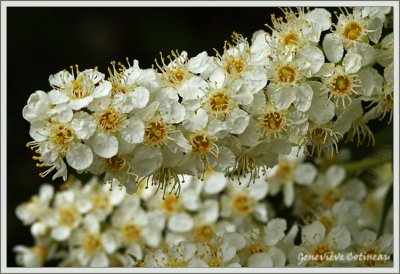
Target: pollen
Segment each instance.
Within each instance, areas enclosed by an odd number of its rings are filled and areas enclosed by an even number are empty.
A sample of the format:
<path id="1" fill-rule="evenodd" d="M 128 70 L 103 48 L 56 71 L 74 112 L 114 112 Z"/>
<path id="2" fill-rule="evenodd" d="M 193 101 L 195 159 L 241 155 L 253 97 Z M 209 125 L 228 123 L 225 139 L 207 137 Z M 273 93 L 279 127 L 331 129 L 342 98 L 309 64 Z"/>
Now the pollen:
<path id="1" fill-rule="evenodd" d="M 75 208 L 71 207 L 64 207 L 59 210 L 60 223 L 67 226 L 72 227 L 75 222 L 79 214 L 77 210 Z"/>
<path id="2" fill-rule="evenodd" d="M 68 128 L 63 125 L 59 124 L 54 127 L 51 133 L 52 138 L 55 144 L 57 144 L 61 146 L 65 146 L 71 143 L 73 139 L 73 135 L 72 130 Z"/>
<path id="3" fill-rule="evenodd" d="M 99 118 L 99 123 L 100 127 L 106 131 L 111 132 L 115 130 L 119 125 L 121 121 L 121 120 L 118 113 L 114 110 L 112 109 L 108 109 L 101 114 Z"/>
<path id="4" fill-rule="evenodd" d="M 85 235 L 82 245 L 86 252 L 91 253 L 93 253 L 98 250 L 101 246 L 101 241 L 99 236 L 95 234 L 89 234 L 89 233 Z"/>
<path id="5" fill-rule="evenodd" d="M 316 259 L 312 261 L 317 265 L 321 266 L 325 265 L 330 262 L 327 259 L 331 252 L 331 250 L 330 246 L 325 243 L 319 243 L 321 244 L 314 245 L 312 248 L 311 254 L 312 254 L 314 259 Z"/>
<path id="6" fill-rule="evenodd" d="M 242 58 L 240 57 L 236 58 L 232 56 L 229 55 L 226 59 L 225 71 L 230 75 L 235 74 L 235 73 L 239 74 L 243 72 L 245 67 L 245 64 Z"/>
<path id="7" fill-rule="evenodd" d="M 199 227 L 194 231 L 194 237 L 197 242 L 207 242 L 211 240 L 213 235 L 213 232 L 210 226 L 208 225 L 204 225 Z"/>
<path id="8" fill-rule="evenodd" d="M 209 138 L 205 135 L 201 133 L 198 133 L 194 135 L 191 140 L 192 150 L 193 154 L 202 155 L 207 154 L 210 150 L 211 146 L 211 142 Z"/>
<path id="9" fill-rule="evenodd" d="M 262 118 L 262 123 L 265 129 L 269 131 L 278 131 L 283 127 L 285 120 L 284 122 L 284 118 L 279 112 L 275 111 L 273 112 L 267 112 Z"/>
<path id="10" fill-rule="evenodd" d="M 179 198 L 174 195 L 170 194 L 169 194 L 165 196 L 161 206 L 163 210 L 167 213 L 173 213 L 177 211 L 180 207 L 180 202 Z"/>
<path id="11" fill-rule="evenodd" d="M 286 162 L 282 162 L 278 164 L 278 168 L 274 177 L 279 183 L 284 184 L 291 181 L 293 176 L 293 166 Z"/>
<path id="12" fill-rule="evenodd" d="M 168 136 L 167 131 L 166 125 L 161 121 L 151 121 L 147 123 L 145 130 L 145 140 L 148 144 L 156 146 L 159 146 L 163 144 L 166 140 Z"/>
<path id="13" fill-rule="evenodd" d="M 284 83 L 292 83 L 296 82 L 297 78 L 297 73 L 298 75 L 296 68 L 290 65 L 284 65 L 277 68 L 277 74 L 279 82 Z"/>
<path id="14" fill-rule="evenodd" d="M 286 46 L 289 45 L 293 46 L 297 46 L 299 42 L 299 35 L 292 31 L 288 31 L 290 32 L 283 34 L 281 40 L 282 45 Z"/>
<path id="15" fill-rule="evenodd" d="M 217 91 L 210 97 L 208 102 L 212 112 L 217 113 L 225 113 L 229 110 L 231 99 L 231 97 L 222 91 Z"/>
<path id="16" fill-rule="evenodd" d="M 125 159 L 118 155 L 111 158 L 107 159 L 107 166 L 110 171 L 112 171 L 116 172 L 120 171 L 124 168 L 126 163 Z"/>
<path id="17" fill-rule="evenodd" d="M 139 239 L 140 239 L 141 233 L 141 232 L 140 228 L 133 224 L 124 224 L 126 225 L 122 226 L 121 231 L 123 237 L 125 241 L 130 243 Z"/>
<path id="18" fill-rule="evenodd" d="M 350 21 L 343 26 L 342 34 L 346 39 L 354 41 L 359 39 L 362 35 L 364 31 L 364 29 L 363 25 L 356 21 Z"/>
<path id="19" fill-rule="evenodd" d="M 110 199 L 107 195 L 103 194 L 99 194 L 92 198 L 91 201 L 93 205 L 94 208 L 101 209 L 106 209 L 110 207 L 111 206 Z"/>
<path id="20" fill-rule="evenodd" d="M 237 212 L 243 214 L 248 214 L 251 210 L 251 203 L 249 197 L 245 195 L 239 194 L 235 196 L 232 201 L 233 209 Z"/>
<path id="21" fill-rule="evenodd" d="M 247 249 L 248 253 L 251 255 L 258 253 L 262 253 L 266 251 L 265 247 L 257 244 L 252 244 L 254 245 L 250 245 Z"/>
<path id="22" fill-rule="evenodd" d="M 334 77 L 331 82 L 330 87 L 331 91 L 336 93 L 340 95 L 349 95 L 351 92 L 352 87 L 352 83 L 350 79 L 347 75 L 340 75 L 335 77 Z"/>

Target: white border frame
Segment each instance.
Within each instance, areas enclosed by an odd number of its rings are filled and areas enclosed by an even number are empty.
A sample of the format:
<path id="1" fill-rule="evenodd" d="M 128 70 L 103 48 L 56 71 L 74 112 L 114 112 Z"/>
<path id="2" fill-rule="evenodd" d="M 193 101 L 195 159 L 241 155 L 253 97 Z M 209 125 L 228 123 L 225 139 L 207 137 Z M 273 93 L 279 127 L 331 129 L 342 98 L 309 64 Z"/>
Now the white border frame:
<path id="1" fill-rule="evenodd" d="M 346 268 L 233 268 L 183 268 L 179 269 L 163 268 L 64 268 L 53 267 L 33 268 L 7 267 L 7 227 L 6 223 L 7 217 L 7 172 L 6 168 L 7 148 L 6 128 L 7 114 L 7 83 L 6 79 L 7 49 L 6 29 L 7 25 L 7 7 L 112 7 L 138 7 L 142 6 L 153 7 L 178 7 L 182 6 L 197 7 L 217 6 L 222 7 L 239 7 L 243 6 L 262 7 L 275 7 L 279 4 L 285 6 L 316 6 L 320 7 L 327 6 L 338 6 L 338 1 L 287 1 L 273 2 L 265 1 L 17 1 L 1 1 L 1 8 L 1 133 L 1 273 L 68 273 L 72 272 L 85 273 L 173 273 L 180 273 L 190 272 L 195 273 L 289 273 L 293 270 L 298 273 L 318 273 L 322 272 L 329 273 L 399 273 L 399 156 L 399 82 L 399 77 L 394 77 L 394 115 L 393 119 L 394 133 L 393 153 L 394 191 L 393 211 L 394 217 L 394 249 L 393 268 L 364 268 L 360 267 Z M 342 6 L 391 6 L 394 10 L 394 35 L 395 39 L 394 50 L 394 75 L 399 76 L 399 1 L 341 1 Z"/>

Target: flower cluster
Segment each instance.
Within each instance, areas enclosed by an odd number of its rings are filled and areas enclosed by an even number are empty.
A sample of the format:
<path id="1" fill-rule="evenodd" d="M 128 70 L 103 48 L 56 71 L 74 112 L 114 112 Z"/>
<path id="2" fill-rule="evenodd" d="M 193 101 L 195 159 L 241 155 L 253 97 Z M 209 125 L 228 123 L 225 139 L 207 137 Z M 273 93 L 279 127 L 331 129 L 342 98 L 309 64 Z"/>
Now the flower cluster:
<path id="1" fill-rule="evenodd" d="M 346 151 L 341 151 L 336 159 L 321 157 L 318 163 L 296 156 L 298 148 L 294 148 L 288 156 L 280 156 L 279 162 L 272 170 L 249 186 L 229 183 L 223 173 L 207 169 L 203 181 L 193 176 L 186 176 L 180 197 L 167 193 L 164 199 L 160 199 L 161 193 L 155 194 L 156 190 L 140 185 L 136 194 L 127 194 L 125 189 L 114 182 L 111 192 L 108 184 L 101 185 L 97 176 L 84 184 L 71 177 L 57 191 L 49 184 L 42 185 L 38 194 L 16 208 L 16 215 L 29 227 L 36 243 L 30 247 L 19 245 L 14 248 L 19 265 L 31 267 L 43 266 L 48 262 L 61 266 L 84 267 L 133 267 L 254 267 L 347 266 L 387 266 L 392 264 L 393 244 L 393 219 L 387 217 L 380 226 L 377 217 L 382 215 L 383 202 L 393 182 L 390 152 L 373 156 L 382 162 L 368 172 L 367 182 L 358 174 L 354 177 L 346 166 Z M 332 256 L 343 256 L 339 260 Z"/>
<path id="2" fill-rule="evenodd" d="M 26 145 L 37 153 L 38 166 L 47 169 L 39 175 L 45 176 L 54 170 L 53 179 L 60 177 L 67 180 L 68 166 L 74 170 L 103 176 L 110 185 L 120 184 L 129 193 L 136 192 L 139 185 L 153 186 L 162 192 L 165 200 L 170 193 L 179 194 L 186 175 L 205 179 L 208 169 L 224 173 L 226 177 L 250 184 L 271 171 L 274 183 L 270 191 L 279 192 L 283 181 L 290 180 L 279 176 L 292 176 L 285 173 L 279 175 L 279 168 L 272 169 L 282 155 L 288 155 L 294 146 L 298 146 L 308 154 L 337 151 L 337 144 L 343 140 L 374 144 L 374 137 L 367 124 L 370 120 L 392 115 L 393 99 L 393 32 L 382 37 L 383 27 L 388 21 L 391 9 L 383 7 L 358 7 L 344 10 L 333 18 L 330 12 L 323 8 L 291 10 L 283 9 L 283 17 L 272 16 L 272 25 L 268 25 L 270 32 L 261 30 L 254 33 L 251 42 L 234 32 L 231 42 L 225 42 L 223 50 L 210 57 L 205 51 L 192 58 L 185 52 L 172 51 L 170 55 L 160 57 L 150 69 L 140 69 L 137 60 L 124 64 L 112 62 L 107 77 L 96 68 L 81 71 L 77 66 L 50 76 L 50 92 L 38 91 L 31 95 L 23 111 L 23 117 L 31 123 L 30 136 L 34 139 Z M 311 167 L 290 163 L 297 167 L 290 184 L 284 186 L 285 204 L 293 204 L 293 182 L 307 186 L 315 173 Z M 222 212 L 228 215 L 231 208 Z M 258 212 L 260 218 L 265 214 Z"/>

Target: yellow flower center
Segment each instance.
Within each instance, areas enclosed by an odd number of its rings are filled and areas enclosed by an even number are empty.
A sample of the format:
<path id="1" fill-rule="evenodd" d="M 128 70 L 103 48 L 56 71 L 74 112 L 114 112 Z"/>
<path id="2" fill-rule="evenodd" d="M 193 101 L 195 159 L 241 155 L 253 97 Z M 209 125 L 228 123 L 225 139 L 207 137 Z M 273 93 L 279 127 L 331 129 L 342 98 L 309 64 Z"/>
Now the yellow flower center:
<path id="1" fill-rule="evenodd" d="M 176 258 L 170 258 L 169 261 L 163 266 L 166 267 L 177 268 L 186 267 L 188 266 L 188 262 L 186 262 L 182 260 L 180 260 Z"/>
<path id="2" fill-rule="evenodd" d="M 221 113 L 225 113 L 228 111 L 230 104 L 230 100 L 231 100 L 230 96 L 226 94 L 222 91 L 218 91 L 213 94 L 209 100 L 209 104 L 213 112 Z"/>
<path id="3" fill-rule="evenodd" d="M 278 131 L 283 127 L 284 123 L 284 119 L 280 112 L 275 111 L 273 112 L 267 112 L 262 118 L 262 123 L 265 129 L 266 129 L 269 131 Z"/>
<path id="4" fill-rule="evenodd" d="M 237 212 L 242 214 L 246 214 L 250 212 L 251 210 L 251 203 L 249 197 L 245 195 L 237 194 L 233 199 L 233 209 Z"/>
<path id="5" fill-rule="evenodd" d="M 247 249 L 248 252 L 250 256 L 251 255 L 258 253 L 262 253 L 266 251 L 266 250 L 265 246 L 263 246 L 256 244 L 252 244 L 254 245 L 250 245 Z"/>
<path id="6" fill-rule="evenodd" d="M 63 125 L 58 125 L 54 127 L 51 133 L 52 138 L 55 144 L 57 144 L 61 146 L 66 146 L 70 144 L 73 140 L 73 135 L 72 130 L 68 128 Z"/>
<path id="7" fill-rule="evenodd" d="M 84 78 L 80 77 L 79 78 L 75 80 L 71 80 L 72 86 L 72 97 L 78 99 L 86 97 L 89 94 L 85 91 L 82 81 L 83 83 L 83 79 Z"/>
<path id="8" fill-rule="evenodd" d="M 354 41 L 359 39 L 363 32 L 363 26 L 359 23 L 355 21 L 351 21 L 347 23 L 343 28 L 342 34 L 346 39 Z"/>
<path id="9" fill-rule="evenodd" d="M 245 65 L 243 60 L 241 57 L 235 58 L 232 56 L 228 56 L 227 59 L 225 67 L 226 72 L 230 75 L 234 74 L 235 73 L 239 73 L 239 74 L 244 71 L 244 69 Z"/>
<path id="10" fill-rule="evenodd" d="M 291 31 L 287 33 L 282 37 L 281 42 L 284 46 L 289 45 L 297 46 L 299 39 L 298 35 L 294 32 Z"/>
<path id="11" fill-rule="evenodd" d="M 194 233 L 194 237 L 197 242 L 206 242 L 210 241 L 213 235 L 213 232 L 210 226 L 208 225 L 204 225 L 197 228 Z"/>
<path id="12" fill-rule="evenodd" d="M 101 209 L 106 209 L 111 205 L 109 197 L 105 194 L 97 194 L 96 196 L 91 199 L 91 203 L 92 202 L 94 208 Z"/>
<path id="13" fill-rule="evenodd" d="M 174 195 L 170 194 L 165 196 L 161 206 L 164 210 L 164 211 L 168 213 L 172 213 L 176 212 L 179 208 L 180 206 L 180 202 L 179 198 Z"/>
<path id="14" fill-rule="evenodd" d="M 116 172 L 121 171 L 124 167 L 126 162 L 125 159 L 117 155 L 118 156 L 114 156 L 108 159 L 107 160 L 107 166 L 110 171 L 112 171 Z"/>
<path id="15" fill-rule="evenodd" d="M 351 81 L 348 76 L 344 75 L 339 75 L 341 76 L 336 76 L 332 81 L 330 85 L 331 90 L 336 93 L 340 95 L 349 95 L 351 92 L 352 85 Z"/>
<path id="16" fill-rule="evenodd" d="M 109 131 L 110 132 L 117 128 L 120 122 L 120 118 L 118 114 L 115 110 L 111 109 L 109 109 L 102 113 L 102 114 L 99 119 L 99 124 L 105 131 Z"/>
<path id="17" fill-rule="evenodd" d="M 297 78 L 297 70 L 293 67 L 289 65 L 286 65 L 279 67 L 277 71 L 278 76 L 278 80 L 282 83 L 292 83 L 296 82 Z"/>
<path id="18" fill-rule="evenodd" d="M 149 143 L 153 145 L 158 145 L 163 144 L 167 137 L 167 131 L 166 127 L 163 122 L 159 121 L 152 121 L 148 123 L 147 124 L 145 130 L 145 140 Z"/>
<path id="19" fill-rule="evenodd" d="M 71 207 L 64 207 L 66 208 L 62 208 L 59 210 L 60 222 L 63 226 L 64 225 L 71 227 L 75 222 L 79 214 L 77 210 L 75 208 Z"/>
<path id="20" fill-rule="evenodd" d="M 139 239 L 141 235 L 141 231 L 138 227 L 133 224 L 127 224 L 123 226 L 121 230 L 123 237 L 125 241 L 130 243 L 131 242 Z"/>
<path id="21" fill-rule="evenodd" d="M 278 164 L 278 167 L 275 176 L 279 183 L 284 184 L 287 182 L 292 181 L 293 173 L 293 167 L 289 164 L 285 162 L 282 162 Z"/>
<path id="22" fill-rule="evenodd" d="M 194 135 L 191 140 L 192 150 L 193 154 L 202 155 L 208 153 L 209 150 L 211 146 L 211 142 L 208 137 L 200 133 Z"/>
<path id="23" fill-rule="evenodd" d="M 100 248 L 101 244 L 101 241 L 99 235 L 93 234 L 89 234 L 89 233 L 85 235 L 82 245 L 86 252 L 91 253 L 95 252 L 96 251 Z"/>
<path id="24" fill-rule="evenodd" d="M 324 265 L 328 263 L 329 263 L 329 256 L 331 252 L 331 250 L 330 246 L 325 243 L 321 243 L 313 246 L 311 251 L 313 258 L 312 262 L 316 264 L 317 265 Z"/>
<path id="25" fill-rule="evenodd" d="M 328 136 L 328 132 L 325 130 L 321 128 L 314 128 L 316 129 L 312 129 L 311 134 L 311 138 L 314 144 L 321 145 L 325 144 L 327 140 Z"/>

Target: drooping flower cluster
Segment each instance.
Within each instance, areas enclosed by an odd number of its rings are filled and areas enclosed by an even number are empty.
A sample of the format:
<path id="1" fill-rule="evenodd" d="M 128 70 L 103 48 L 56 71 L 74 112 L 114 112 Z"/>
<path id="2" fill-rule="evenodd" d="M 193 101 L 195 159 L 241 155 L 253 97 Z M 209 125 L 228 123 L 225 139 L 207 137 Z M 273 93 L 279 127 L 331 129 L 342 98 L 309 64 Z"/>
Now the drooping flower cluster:
<path id="1" fill-rule="evenodd" d="M 123 186 L 119 187 L 115 181 L 113 185 L 101 184 L 96 176 L 85 184 L 71 177 L 57 191 L 49 184 L 42 185 L 38 194 L 16 208 L 16 213 L 25 225 L 29 225 L 36 243 L 30 247 L 19 245 L 14 248 L 19 265 L 31 267 L 42 266 L 49 262 L 62 266 L 85 267 L 238 267 L 362 266 L 388 266 L 392 264 L 393 244 L 393 219 L 387 217 L 380 225 L 376 218 L 382 214 L 384 200 L 393 181 L 389 152 L 374 157 L 387 158 L 386 162 L 368 171 L 369 177 L 367 183 L 357 175 L 353 177 L 345 167 L 346 151 L 342 151 L 335 160 L 321 158 L 318 163 L 296 156 L 298 148 L 294 148 L 288 156 L 282 156 L 278 164 L 266 175 L 256 179 L 255 183 L 249 186 L 229 183 L 223 173 L 207 169 L 202 181 L 193 176 L 186 176 L 180 197 L 167 193 L 164 199 L 160 199 L 161 193 L 155 194 L 156 190 L 140 185 L 136 194 L 127 194 Z M 332 257 L 342 255 L 344 259 Z M 283 194 L 284 200 L 277 197 Z"/>
<path id="2" fill-rule="evenodd" d="M 327 151 L 336 152 L 338 143 L 343 139 L 363 143 L 374 144 L 374 137 L 367 124 L 370 120 L 392 114 L 393 100 L 393 32 L 382 38 L 382 29 L 392 9 L 383 7 L 358 7 L 350 10 L 345 8 L 335 19 L 326 9 L 283 9 L 284 17 L 273 16 L 270 32 L 256 31 L 250 42 L 241 35 L 234 33 L 232 43 L 226 42 L 222 51 L 211 57 L 205 51 L 192 58 L 185 52 L 172 51 L 170 55 L 162 56 L 151 69 L 140 69 L 137 59 L 127 65 L 112 63 L 108 78 L 96 68 L 81 71 L 77 66 L 50 76 L 50 92 L 38 91 L 31 95 L 23 111 L 23 117 L 31 123 L 30 135 L 34 140 L 26 144 L 39 154 L 33 158 L 39 161 L 38 166 L 47 169 L 39 175 L 45 176 L 54 170 L 53 179 L 60 177 L 67 180 L 68 166 L 74 170 L 104 176 L 106 182 L 123 185 L 128 193 L 134 193 L 140 184 L 153 185 L 166 196 L 168 191 L 178 195 L 186 175 L 204 178 L 209 167 L 231 178 L 250 184 L 276 165 L 280 156 L 289 154 L 293 145 L 298 145 L 309 154 Z M 293 202 L 293 183 L 284 188 L 286 205 Z M 296 171 L 291 181 L 307 185 L 312 177 L 298 179 Z M 274 174 L 275 191 L 279 191 L 282 178 Z M 308 170 L 309 166 L 299 166 L 296 170 Z"/>

